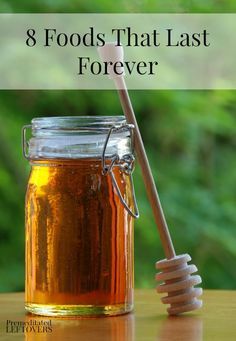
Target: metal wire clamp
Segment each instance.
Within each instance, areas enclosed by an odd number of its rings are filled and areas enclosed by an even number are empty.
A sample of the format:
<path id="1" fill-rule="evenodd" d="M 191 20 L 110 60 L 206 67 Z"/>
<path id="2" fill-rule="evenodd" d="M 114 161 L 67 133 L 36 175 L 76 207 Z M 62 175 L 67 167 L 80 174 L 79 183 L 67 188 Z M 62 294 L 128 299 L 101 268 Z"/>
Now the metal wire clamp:
<path id="1" fill-rule="evenodd" d="M 134 185 L 133 183 L 132 174 L 134 166 L 134 158 L 133 154 L 125 154 L 120 158 L 118 154 L 113 154 L 110 158 L 110 163 L 106 165 L 106 151 L 109 140 L 113 132 L 118 132 L 127 129 L 130 131 L 132 141 L 133 137 L 133 133 L 134 125 L 130 124 L 126 124 L 119 127 L 112 126 L 109 130 L 105 140 L 102 155 L 102 175 L 110 175 L 113 185 L 122 204 L 129 214 L 134 218 L 139 218 L 139 212 L 135 195 Z M 114 167 L 119 167 L 120 170 L 129 176 L 131 185 L 132 198 L 134 203 L 134 212 L 132 211 L 123 197 L 114 175 L 113 170 Z"/>
<path id="2" fill-rule="evenodd" d="M 24 159 L 25 157 L 28 161 L 29 160 L 29 156 L 28 151 L 29 143 L 26 138 L 27 129 L 33 128 L 32 127 L 31 123 L 30 125 L 24 125 L 22 129 L 22 148 Z"/>

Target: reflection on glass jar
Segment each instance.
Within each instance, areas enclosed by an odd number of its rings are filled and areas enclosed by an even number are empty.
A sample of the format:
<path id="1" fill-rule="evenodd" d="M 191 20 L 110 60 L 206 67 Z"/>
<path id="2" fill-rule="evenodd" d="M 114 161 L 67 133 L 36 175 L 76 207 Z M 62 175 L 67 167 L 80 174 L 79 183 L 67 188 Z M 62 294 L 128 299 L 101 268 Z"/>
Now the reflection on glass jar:
<path id="1" fill-rule="evenodd" d="M 24 151 L 31 164 L 31 168 L 26 197 L 26 287 L 25 308 L 30 312 L 42 315 L 114 315 L 129 312 L 133 307 L 133 219 L 125 206 L 134 211 L 133 189 L 131 175 L 128 171 L 127 156 L 132 155 L 132 147 L 130 130 L 123 117 L 81 117 L 41 118 L 32 120 L 32 136 L 28 144 L 28 151 Z M 109 127 L 116 127 L 107 142 L 106 153 L 102 164 L 102 155 Z"/>

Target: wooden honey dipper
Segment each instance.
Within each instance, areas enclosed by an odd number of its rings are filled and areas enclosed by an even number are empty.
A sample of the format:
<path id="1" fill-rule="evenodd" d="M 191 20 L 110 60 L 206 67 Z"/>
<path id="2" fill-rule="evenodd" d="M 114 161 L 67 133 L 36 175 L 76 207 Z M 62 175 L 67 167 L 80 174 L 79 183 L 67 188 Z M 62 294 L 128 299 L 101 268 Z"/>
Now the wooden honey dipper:
<path id="1" fill-rule="evenodd" d="M 99 47 L 98 51 L 101 58 L 108 66 L 109 77 L 113 79 L 118 92 L 123 111 L 126 117 L 127 123 L 134 124 L 134 148 L 140 165 L 145 186 L 147 193 L 153 212 L 163 248 L 167 259 L 156 262 L 156 266 L 161 272 L 156 275 L 156 280 L 164 282 L 157 287 L 157 293 L 167 293 L 167 296 L 162 298 L 162 302 L 166 304 L 171 304 L 167 310 L 170 315 L 175 315 L 200 308 L 203 302 L 197 298 L 202 294 L 202 288 L 194 288 L 194 285 L 201 283 L 201 277 L 198 275 L 191 276 L 191 274 L 197 271 L 197 266 L 186 264 L 192 259 L 188 254 L 176 255 L 169 231 L 161 205 L 160 201 L 151 170 L 142 139 L 124 79 L 124 69 L 122 65 L 123 59 L 123 47 L 115 45 L 117 43 L 106 43 L 103 47 Z M 119 64 L 119 76 L 114 70 L 114 63 Z"/>

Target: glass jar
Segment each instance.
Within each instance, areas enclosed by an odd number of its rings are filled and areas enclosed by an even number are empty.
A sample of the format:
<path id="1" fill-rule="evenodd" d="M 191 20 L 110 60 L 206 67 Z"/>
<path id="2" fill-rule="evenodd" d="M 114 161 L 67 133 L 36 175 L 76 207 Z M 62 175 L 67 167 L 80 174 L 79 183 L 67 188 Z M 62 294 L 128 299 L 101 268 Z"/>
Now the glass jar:
<path id="1" fill-rule="evenodd" d="M 132 181 L 133 159 L 131 132 L 132 126 L 127 124 L 123 116 L 81 116 L 77 117 L 62 117 L 36 118 L 32 120 L 32 125 L 23 127 L 23 148 L 25 157 L 29 160 L 31 167 L 26 196 L 26 267 L 25 290 L 25 309 L 31 313 L 48 316 L 73 315 L 89 316 L 100 315 L 114 315 L 126 313 L 133 309 L 133 218 L 138 216 Z M 26 128 L 31 128 L 31 139 L 26 141 Z"/>

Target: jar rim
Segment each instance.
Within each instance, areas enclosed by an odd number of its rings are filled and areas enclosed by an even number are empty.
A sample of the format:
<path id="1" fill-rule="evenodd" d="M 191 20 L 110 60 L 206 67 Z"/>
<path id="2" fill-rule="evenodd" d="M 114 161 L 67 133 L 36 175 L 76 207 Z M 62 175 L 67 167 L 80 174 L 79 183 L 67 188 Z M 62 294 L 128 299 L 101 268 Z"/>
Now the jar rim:
<path id="1" fill-rule="evenodd" d="M 53 117 L 40 117 L 32 119 L 30 127 L 31 129 L 31 137 L 28 142 L 24 142 L 23 146 L 28 146 L 28 154 L 30 159 L 47 158 L 70 158 L 89 157 L 93 156 L 97 157 L 101 157 L 107 137 L 109 140 L 107 146 L 106 155 L 112 155 L 117 154 L 121 156 L 132 152 L 132 141 L 130 128 L 124 116 L 55 116 Z"/>
<path id="2" fill-rule="evenodd" d="M 119 126 L 126 123 L 125 117 L 121 115 L 115 116 L 61 116 L 41 117 L 37 117 L 31 120 L 32 126 L 32 130 L 38 130 L 42 129 L 46 130 L 55 129 L 57 130 L 72 129 L 72 130 L 82 128 L 88 127 L 101 128 L 108 128 L 112 126 Z"/>

